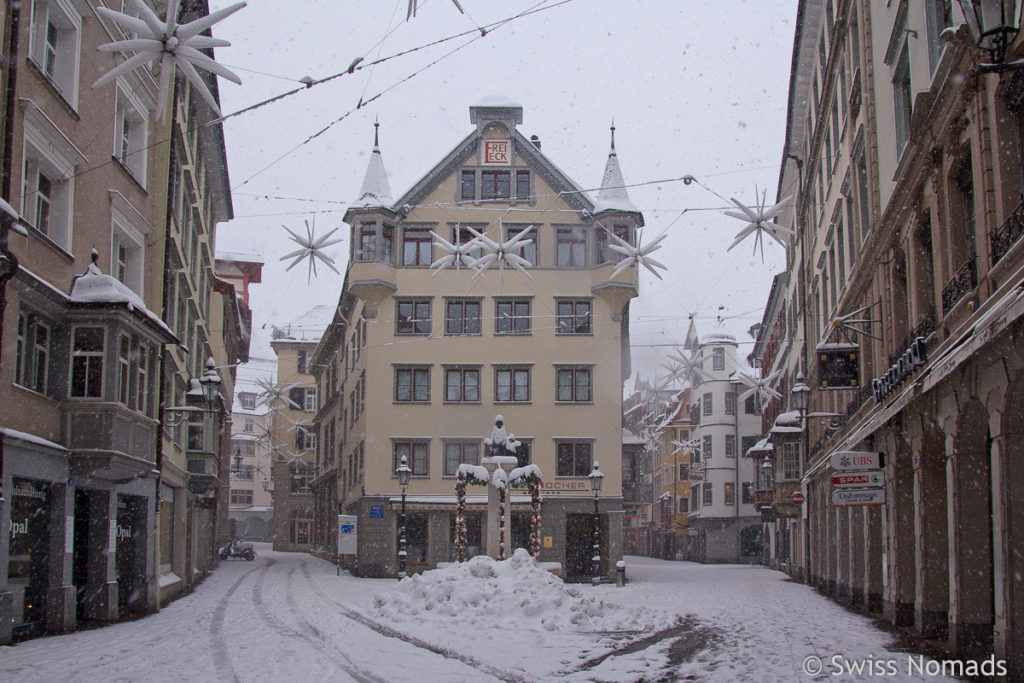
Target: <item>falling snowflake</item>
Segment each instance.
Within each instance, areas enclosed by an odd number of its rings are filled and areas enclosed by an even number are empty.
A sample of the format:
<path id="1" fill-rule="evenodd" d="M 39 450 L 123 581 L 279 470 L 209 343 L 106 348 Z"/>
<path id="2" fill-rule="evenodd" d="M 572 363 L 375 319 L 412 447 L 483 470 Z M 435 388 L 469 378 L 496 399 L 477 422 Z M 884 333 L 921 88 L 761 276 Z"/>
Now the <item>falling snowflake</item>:
<path id="1" fill-rule="evenodd" d="M 475 238 L 466 242 L 452 243 L 435 233 L 432 233 L 434 244 L 446 254 L 434 261 L 431 265 L 435 275 L 453 265 L 457 272 L 463 264 L 469 269 L 477 257 L 472 256 L 473 251 L 479 248 L 480 242 Z M 459 226 L 456 226 L 456 234 L 460 234 Z"/>
<path id="2" fill-rule="evenodd" d="M 754 210 L 733 198 L 729 198 L 741 211 L 734 211 L 728 210 L 723 213 L 730 217 L 748 221 L 746 226 L 741 230 L 727 250 L 731 250 L 750 235 L 755 234 L 754 253 L 760 245 L 763 260 L 763 235 L 766 234 L 784 246 L 783 234 L 794 235 L 795 231 L 773 222 L 790 203 L 792 195 L 786 197 L 771 207 L 766 207 L 763 192 L 759 201 Z"/>
<path id="3" fill-rule="evenodd" d="M 499 243 L 487 237 L 468 226 L 465 227 L 488 252 L 472 262 L 471 267 L 476 271 L 472 279 L 479 277 L 492 265 L 497 264 L 499 269 L 500 284 L 503 285 L 504 268 L 508 267 L 516 269 L 528 279 L 532 280 L 532 276 L 525 270 L 525 266 L 532 266 L 531 262 L 517 253 L 520 249 L 533 243 L 533 239 L 525 239 L 526 235 L 536 227 L 531 225 L 504 242 Z M 499 219 L 499 234 L 503 233 L 503 224 Z"/>
<path id="4" fill-rule="evenodd" d="M 611 274 L 612 279 L 629 267 L 635 264 L 644 266 L 660 280 L 661 276 L 655 269 L 655 267 L 667 270 L 666 266 L 648 255 L 661 248 L 660 242 L 666 238 L 667 233 L 663 233 L 646 246 L 633 246 L 610 231 L 606 231 L 617 244 L 609 244 L 608 248 L 626 256 L 616 267 Z"/>
<path id="5" fill-rule="evenodd" d="M 282 261 L 291 258 L 295 259 L 287 266 L 286 271 L 308 258 L 309 262 L 307 283 L 316 275 L 316 259 L 319 259 L 335 272 L 339 273 L 332 258 L 321 251 L 327 247 L 341 242 L 343 238 L 327 241 L 337 231 L 337 227 L 319 238 L 315 237 L 315 228 L 309 221 L 305 221 L 307 236 L 303 238 L 284 226 L 286 231 L 291 235 L 291 239 L 302 247 L 301 249 L 291 252 L 281 257 Z"/>
<path id="6" fill-rule="evenodd" d="M 158 97 L 156 109 L 163 120 L 170 86 L 176 66 L 200 93 L 218 117 L 222 116 L 217 103 L 196 67 L 240 84 L 241 78 L 199 50 L 231 45 L 228 41 L 200 34 L 247 4 L 241 2 L 182 25 L 177 23 L 180 0 L 167 0 L 166 21 L 161 21 L 144 0 L 129 0 L 138 13 L 137 17 L 100 6 L 95 9 L 99 13 L 138 37 L 97 46 L 100 51 L 135 51 L 134 55 L 101 77 L 92 85 L 95 89 L 136 68 L 160 59 L 160 69 Z"/>
<path id="7" fill-rule="evenodd" d="M 763 377 L 756 378 L 742 371 L 737 372 L 737 377 L 740 382 L 749 388 L 738 395 L 738 400 L 743 401 L 753 395 L 757 394 L 762 405 L 766 404 L 773 398 L 781 400 L 783 396 L 777 391 L 773 387 L 781 375 L 781 370 L 776 370 Z"/>

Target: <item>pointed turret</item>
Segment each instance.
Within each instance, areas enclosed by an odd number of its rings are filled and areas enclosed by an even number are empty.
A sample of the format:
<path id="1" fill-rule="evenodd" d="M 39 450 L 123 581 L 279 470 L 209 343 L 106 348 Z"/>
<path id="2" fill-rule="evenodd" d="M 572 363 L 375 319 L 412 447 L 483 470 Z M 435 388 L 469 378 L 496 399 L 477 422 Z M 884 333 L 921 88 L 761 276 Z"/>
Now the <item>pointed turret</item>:
<path id="1" fill-rule="evenodd" d="M 354 208 L 390 207 L 393 202 L 390 186 L 379 146 L 379 122 L 374 122 L 375 130 L 374 145 L 358 199 L 350 205 Z"/>
<path id="2" fill-rule="evenodd" d="M 638 210 L 629 198 L 615 148 L 615 127 L 613 122 L 611 126 L 611 145 L 604 173 L 595 204 L 594 213 L 606 211 L 638 212 Z"/>

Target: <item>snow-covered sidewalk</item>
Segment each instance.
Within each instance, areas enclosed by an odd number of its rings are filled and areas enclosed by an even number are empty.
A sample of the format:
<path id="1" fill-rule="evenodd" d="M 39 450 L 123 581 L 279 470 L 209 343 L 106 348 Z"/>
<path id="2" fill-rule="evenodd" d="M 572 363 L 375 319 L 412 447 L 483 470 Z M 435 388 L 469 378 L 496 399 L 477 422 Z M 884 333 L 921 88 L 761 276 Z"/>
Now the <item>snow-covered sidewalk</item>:
<path id="1" fill-rule="evenodd" d="M 851 613 L 781 573 L 758 567 L 698 564 L 627 557 L 628 586 L 565 585 L 521 555 L 499 564 L 484 557 L 400 582 L 337 576 L 333 565 L 303 554 L 277 553 L 259 544 L 256 562 L 226 562 L 192 594 L 141 620 L 0 648 L 0 662 L 6 679 L 24 681 L 278 681 L 282 680 L 435 681 L 612 681 L 699 680 L 703 681 L 902 680 L 950 680 L 908 673 L 908 654 L 888 651 L 891 638 L 865 618 Z M 858 676 L 836 667 L 873 666 Z M 823 666 L 816 677 L 805 674 L 807 662 Z M 878 675 L 881 666 L 895 666 L 894 675 Z"/>

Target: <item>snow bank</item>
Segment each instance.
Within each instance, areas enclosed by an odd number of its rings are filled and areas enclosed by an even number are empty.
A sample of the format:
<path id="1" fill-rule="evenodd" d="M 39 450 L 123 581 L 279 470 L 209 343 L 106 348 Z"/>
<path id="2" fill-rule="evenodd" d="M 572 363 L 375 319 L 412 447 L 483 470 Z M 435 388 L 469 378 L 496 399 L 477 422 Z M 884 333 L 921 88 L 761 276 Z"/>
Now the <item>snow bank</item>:
<path id="1" fill-rule="evenodd" d="M 561 579 L 540 567 L 524 549 L 518 548 L 511 558 L 500 562 L 486 556 L 477 556 L 467 562 L 453 564 L 404 579 L 391 590 L 376 596 L 371 615 L 396 624 L 411 624 L 437 632 L 455 629 L 464 634 L 481 633 L 491 629 L 592 632 L 645 631 L 667 627 L 673 623 L 674 616 L 647 608 L 619 606 L 585 595 L 587 587 L 566 585 Z"/>

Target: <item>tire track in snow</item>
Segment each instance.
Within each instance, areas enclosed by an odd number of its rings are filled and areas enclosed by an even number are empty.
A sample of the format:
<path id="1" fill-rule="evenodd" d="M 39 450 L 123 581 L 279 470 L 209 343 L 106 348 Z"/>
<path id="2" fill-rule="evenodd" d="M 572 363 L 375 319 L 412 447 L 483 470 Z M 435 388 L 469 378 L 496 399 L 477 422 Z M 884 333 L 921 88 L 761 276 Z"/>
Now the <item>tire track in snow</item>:
<path id="1" fill-rule="evenodd" d="M 233 594 L 246 579 L 255 572 L 265 573 L 277 560 L 269 559 L 262 567 L 251 569 L 237 579 L 219 600 L 214 610 L 210 626 L 211 639 L 210 643 L 212 660 L 215 668 L 220 674 L 217 678 L 239 682 L 238 677 L 228 655 L 227 640 L 224 631 L 224 622 L 227 608 Z"/>
<path id="2" fill-rule="evenodd" d="M 301 566 L 302 571 L 314 592 L 323 600 L 333 605 L 344 616 L 367 628 L 387 637 L 401 641 L 445 658 L 460 662 L 470 667 L 507 683 L 531 683 L 531 680 L 517 673 L 502 670 L 487 664 L 470 656 L 438 646 L 374 621 L 357 611 L 351 609 L 327 596 L 325 592 L 317 585 L 304 561 Z"/>
<path id="3" fill-rule="evenodd" d="M 299 615 L 300 621 L 316 635 L 313 637 L 288 625 L 270 610 L 264 601 L 262 588 L 265 578 L 265 572 L 258 579 L 252 590 L 252 601 L 258 616 L 273 629 L 282 635 L 302 641 L 314 648 L 317 653 L 327 658 L 338 668 L 360 683 L 388 683 L 383 680 L 358 668 L 348 657 L 340 653 L 345 662 L 324 649 L 324 645 L 331 646 L 330 649 L 337 651 L 323 636 L 319 630 Z M 286 583 L 286 602 L 293 613 L 297 614 L 293 601 L 293 594 L 290 580 L 295 570 L 294 568 L 288 572 Z"/>

